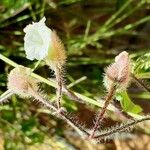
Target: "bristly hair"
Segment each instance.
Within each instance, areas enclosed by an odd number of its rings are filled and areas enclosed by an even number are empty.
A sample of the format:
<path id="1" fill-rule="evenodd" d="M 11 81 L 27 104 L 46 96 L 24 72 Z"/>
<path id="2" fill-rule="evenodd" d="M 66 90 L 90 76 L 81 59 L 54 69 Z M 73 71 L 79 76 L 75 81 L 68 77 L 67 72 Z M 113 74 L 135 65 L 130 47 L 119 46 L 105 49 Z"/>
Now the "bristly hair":
<path id="1" fill-rule="evenodd" d="M 136 120 L 132 120 L 125 122 L 127 123 L 122 123 L 122 124 L 114 126 L 105 130 L 101 131 L 101 134 L 94 137 L 95 140 L 98 141 L 99 141 L 105 138 L 109 138 L 110 135 L 112 137 L 114 134 L 122 132 L 131 130 L 133 126 L 134 127 L 136 124 L 143 122 L 143 121 L 147 121 L 150 120 L 150 116 L 149 115 L 141 119 Z"/>
<path id="2" fill-rule="evenodd" d="M 73 126 L 76 126 L 74 127 L 78 129 L 76 130 L 80 131 L 78 133 L 82 136 L 80 137 L 85 138 L 89 136 L 90 135 L 88 131 L 88 129 L 86 129 L 85 124 L 80 122 L 78 118 L 76 118 L 78 117 L 74 115 L 74 114 L 66 112 L 64 115 L 65 115 L 68 120 L 72 122 Z"/>

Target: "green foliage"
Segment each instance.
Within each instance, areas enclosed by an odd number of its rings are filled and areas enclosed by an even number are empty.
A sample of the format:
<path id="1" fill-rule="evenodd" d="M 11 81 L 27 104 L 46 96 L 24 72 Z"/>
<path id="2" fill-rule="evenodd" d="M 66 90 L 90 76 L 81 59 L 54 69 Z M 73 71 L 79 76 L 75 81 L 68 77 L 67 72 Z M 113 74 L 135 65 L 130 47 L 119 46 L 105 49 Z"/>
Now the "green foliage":
<path id="1" fill-rule="evenodd" d="M 136 60 L 134 68 L 135 72 L 135 73 L 139 74 L 138 73 L 146 72 L 150 72 L 150 52 L 149 52 L 145 54 L 140 57 Z"/>
<path id="2" fill-rule="evenodd" d="M 138 105 L 134 104 L 129 97 L 127 93 L 128 92 L 123 91 L 125 92 L 121 92 L 117 94 L 116 99 L 120 101 L 122 107 L 125 112 L 129 112 L 137 114 L 141 112 L 142 110 L 142 108 Z"/>

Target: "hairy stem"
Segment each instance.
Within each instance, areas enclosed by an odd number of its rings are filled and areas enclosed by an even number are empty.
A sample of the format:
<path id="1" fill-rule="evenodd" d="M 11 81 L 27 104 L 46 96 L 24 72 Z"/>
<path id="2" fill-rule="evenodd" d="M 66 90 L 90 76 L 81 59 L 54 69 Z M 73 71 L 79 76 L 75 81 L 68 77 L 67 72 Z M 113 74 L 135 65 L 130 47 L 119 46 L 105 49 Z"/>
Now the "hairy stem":
<path id="1" fill-rule="evenodd" d="M 79 134 L 83 136 L 84 133 L 86 136 L 89 136 L 89 133 L 87 132 L 82 128 L 74 121 L 68 117 L 66 112 L 63 111 L 65 110 L 59 110 L 61 109 L 57 108 L 51 104 L 51 103 L 44 99 L 42 99 L 44 98 L 37 93 L 39 92 L 36 92 L 32 87 L 28 90 L 30 90 L 30 94 L 41 103 L 43 104 L 48 108 L 53 111 L 54 111 L 55 114 L 59 114 L 57 115 L 61 117 L 60 118 L 67 122 L 70 126 L 74 128 Z"/>
<path id="2" fill-rule="evenodd" d="M 58 110 L 61 106 L 61 103 L 60 103 L 62 95 L 62 91 L 63 81 L 62 76 L 62 72 L 61 68 L 60 68 L 57 66 L 56 65 L 55 72 L 56 79 L 57 85 L 57 93 L 56 91 L 57 99 L 57 104 Z"/>
<path id="3" fill-rule="evenodd" d="M 90 135 L 85 129 L 80 126 L 79 126 L 78 122 L 74 121 L 72 120 L 74 119 L 70 119 L 67 115 L 67 113 L 66 113 L 62 111 L 61 110 L 60 114 L 63 119 L 64 120 L 72 127 L 81 135 L 82 138 L 84 136 L 82 135 L 89 136 Z"/>
<path id="4" fill-rule="evenodd" d="M 141 122 L 148 120 L 150 120 L 150 116 L 146 116 L 148 117 L 145 117 L 141 119 L 129 121 L 129 122 L 123 125 L 112 127 L 114 128 L 108 131 L 109 132 L 105 131 L 107 132 L 101 134 L 94 137 L 94 139 L 102 139 L 106 137 L 116 133 L 119 132 L 126 130 L 131 127 Z"/>
<path id="5" fill-rule="evenodd" d="M 99 125 L 102 121 L 104 117 L 104 115 L 111 100 L 112 100 L 116 90 L 116 86 L 113 85 L 115 84 L 112 84 L 110 89 L 105 99 L 105 102 L 103 107 L 98 116 L 95 124 L 93 128 L 92 132 L 89 137 L 91 140 L 95 135 L 95 133 L 99 127 Z"/>
<path id="6" fill-rule="evenodd" d="M 29 90 L 32 97 L 33 97 L 41 103 L 43 104 L 50 109 L 54 111 L 57 111 L 57 109 L 49 102 L 43 99 L 41 95 L 39 95 L 37 91 L 36 91 L 31 87 Z"/>

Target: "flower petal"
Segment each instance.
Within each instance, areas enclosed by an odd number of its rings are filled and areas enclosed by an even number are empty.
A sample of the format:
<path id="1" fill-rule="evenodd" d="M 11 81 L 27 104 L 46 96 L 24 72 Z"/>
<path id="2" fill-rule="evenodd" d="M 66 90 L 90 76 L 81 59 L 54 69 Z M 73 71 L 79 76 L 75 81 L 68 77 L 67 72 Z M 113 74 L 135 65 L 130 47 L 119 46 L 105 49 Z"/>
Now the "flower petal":
<path id="1" fill-rule="evenodd" d="M 51 46 L 51 32 L 52 32 L 45 24 L 46 18 L 44 17 L 38 22 L 37 22 L 27 25 L 24 29 L 25 34 L 26 32 L 24 39 L 24 48 L 26 52 L 27 58 L 31 60 L 35 59 L 40 60 L 45 58 L 48 54 L 49 47 Z"/>

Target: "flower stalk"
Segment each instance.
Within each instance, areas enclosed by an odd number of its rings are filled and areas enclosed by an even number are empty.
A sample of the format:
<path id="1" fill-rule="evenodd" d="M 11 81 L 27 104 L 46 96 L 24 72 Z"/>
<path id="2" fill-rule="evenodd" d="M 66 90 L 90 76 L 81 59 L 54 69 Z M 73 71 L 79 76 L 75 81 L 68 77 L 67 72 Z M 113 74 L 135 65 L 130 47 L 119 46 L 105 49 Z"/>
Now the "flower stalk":
<path id="1" fill-rule="evenodd" d="M 57 107 L 60 108 L 61 108 L 61 99 L 62 95 L 63 81 L 62 76 L 61 71 L 62 73 L 61 68 L 57 67 L 56 66 L 55 73 L 57 85 L 57 90 L 56 94 L 57 98 Z"/>
<path id="2" fill-rule="evenodd" d="M 105 102 L 103 107 L 98 115 L 97 120 L 96 118 L 96 122 L 91 133 L 89 137 L 90 139 L 94 138 L 95 134 L 99 127 L 101 122 L 103 121 L 105 112 L 106 112 L 108 106 L 111 101 L 111 99 L 112 101 L 116 90 L 116 86 L 113 84 L 112 84 L 110 89 L 105 99 Z"/>
<path id="3" fill-rule="evenodd" d="M 106 95 L 104 106 L 103 105 L 102 109 L 98 115 L 96 122 L 91 133 L 89 137 L 91 140 L 95 135 L 95 133 L 99 127 L 99 125 L 102 121 L 104 117 L 104 115 L 106 111 L 109 104 L 113 98 L 117 90 L 124 90 L 128 86 L 130 79 L 130 60 L 127 52 L 125 51 L 119 54 L 119 55 L 115 57 L 115 62 L 108 67 L 106 68 L 105 73 L 106 73 L 104 79 L 104 83 L 108 92 L 107 97 Z"/>
<path id="4" fill-rule="evenodd" d="M 31 87 L 29 89 L 31 96 L 37 100 L 39 102 L 54 112 L 51 114 L 54 114 L 52 115 L 57 114 L 59 118 L 63 119 L 65 121 L 73 128 L 82 136 L 84 135 L 88 136 L 89 134 L 88 132 L 79 126 L 80 125 L 74 122 L 76 121 L 74 121 L 68 117 L 66 112 L 62 109 L 57 107 L 57 108 L 51 104 L 51 103 L 44 99 L 43 100 L 43 96 L 42 96 L 36 91 Z"/>

